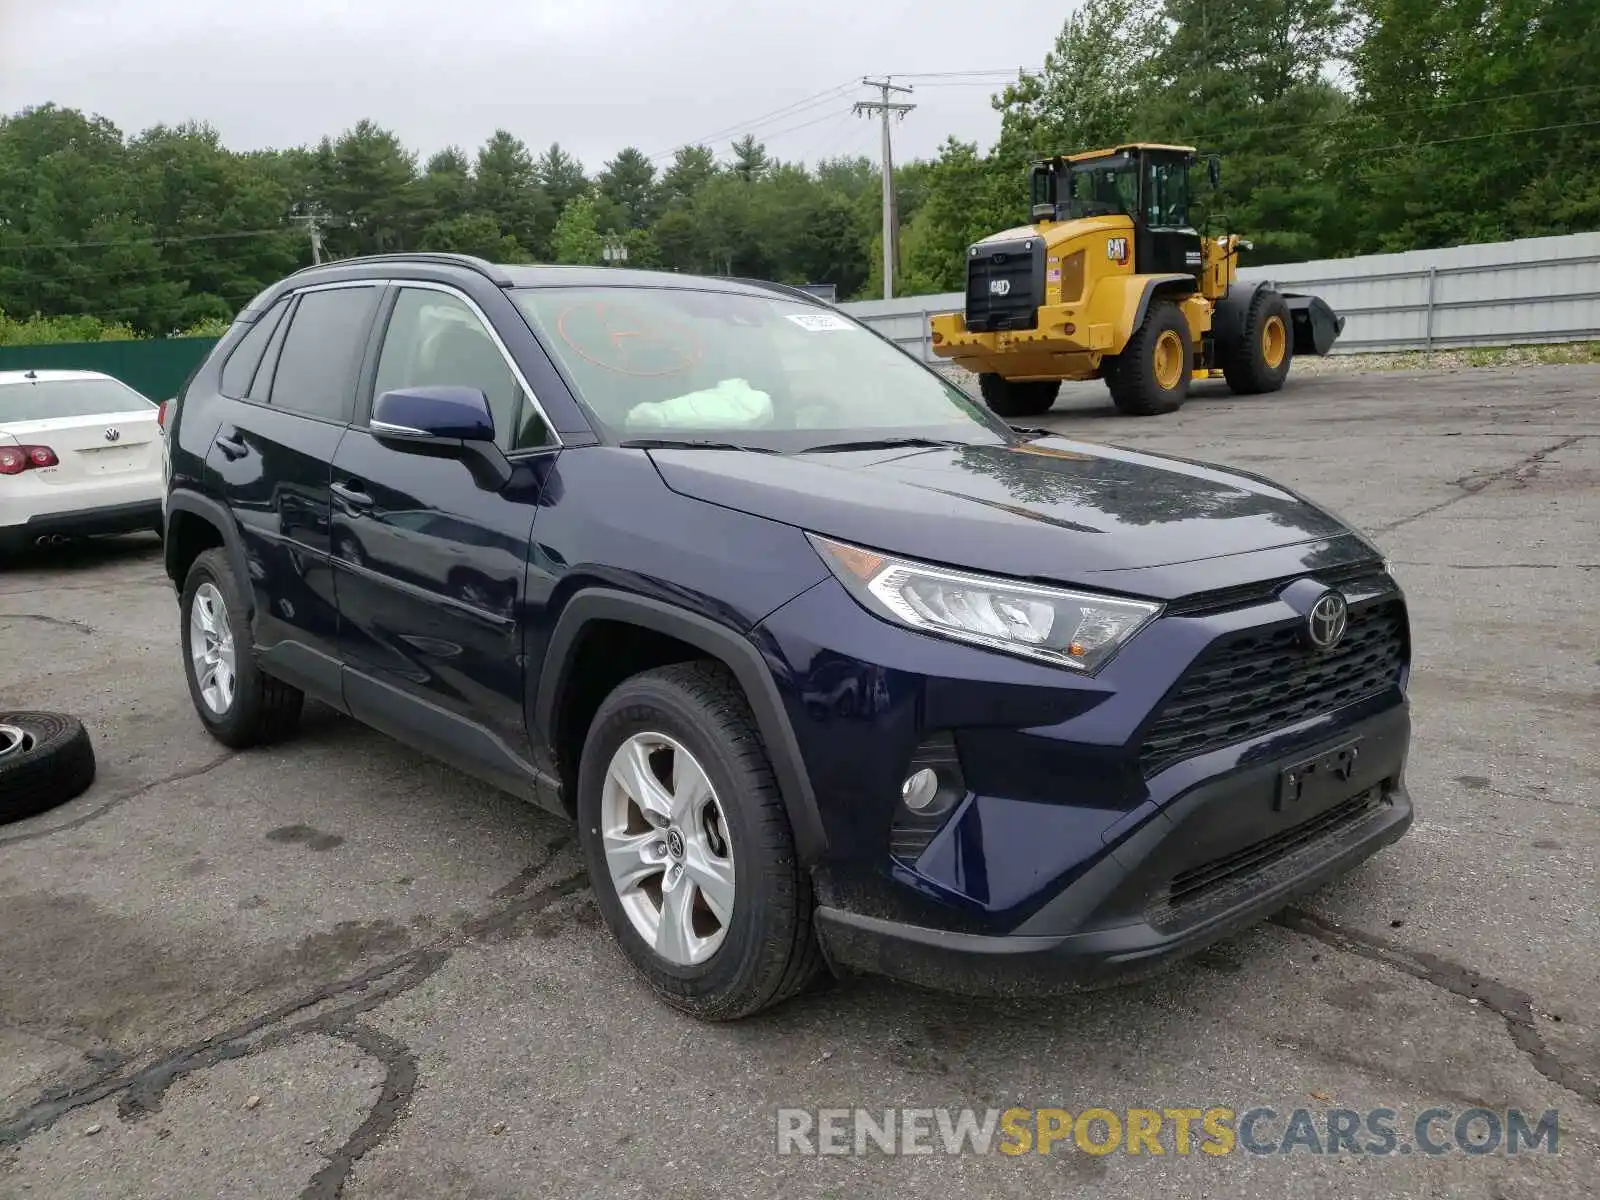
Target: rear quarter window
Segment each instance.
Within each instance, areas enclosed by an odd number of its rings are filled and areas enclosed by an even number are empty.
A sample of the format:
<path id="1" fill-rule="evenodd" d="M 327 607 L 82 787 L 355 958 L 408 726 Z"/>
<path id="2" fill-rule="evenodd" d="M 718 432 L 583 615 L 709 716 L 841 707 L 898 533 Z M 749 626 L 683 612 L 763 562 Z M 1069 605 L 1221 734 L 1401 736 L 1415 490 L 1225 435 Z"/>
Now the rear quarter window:
<path id="1" fill-rule="evenodd" d="M 224 395 L 235 398 L 244 398 L 250 394 L 251 385 L 273 333 L 287 306 L 287 302 L 282 299 L 256 321 L 230 352 L 222 370 L 219 389 Z"/>

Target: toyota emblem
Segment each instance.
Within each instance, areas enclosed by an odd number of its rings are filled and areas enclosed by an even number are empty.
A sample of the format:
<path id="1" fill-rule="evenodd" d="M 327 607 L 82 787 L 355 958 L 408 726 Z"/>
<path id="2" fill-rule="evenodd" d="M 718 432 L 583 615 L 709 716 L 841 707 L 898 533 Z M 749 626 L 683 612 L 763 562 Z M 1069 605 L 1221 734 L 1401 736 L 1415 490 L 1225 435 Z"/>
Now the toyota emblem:
<path id="1" fill-rule="evenodd" d="M 115 442 L 119 440 L 120 436 L 120 431 L 114 427 L 109 427 L 104 432 L 104 437 L 107 442 Z"/>
<path id="2" fill-rule="evenodd" d="M 1338 591 L 1328 591 L 1312 607 L 1306 619 L 1306 636 L 1311 646 L 1317 650 L 1326 651 L 1333 649 L 1342 638 L 1347 628 L 1348 620 L 1347 601 Z"/>

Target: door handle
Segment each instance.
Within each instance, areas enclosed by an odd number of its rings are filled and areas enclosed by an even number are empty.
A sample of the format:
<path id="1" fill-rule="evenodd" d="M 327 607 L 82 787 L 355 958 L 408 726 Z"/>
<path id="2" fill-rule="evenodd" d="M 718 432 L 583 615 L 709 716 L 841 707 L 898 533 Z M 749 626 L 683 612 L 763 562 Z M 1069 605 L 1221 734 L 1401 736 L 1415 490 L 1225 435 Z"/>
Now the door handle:
<path id="1" fill-rule="evenodd" d="M 235 428 L 218 434 L 215 439 L 215 445 L 229 460 L 235 460 L 248 453 L 248 447 L 240 431 Z"/>
<path id="2" fill-rule="evenodd" d="M 333 494 L 352 507 L 370 507 L 374 502 L 372 496 L 363 489 L 360 481 L 352 480 L 345 483 L 333 483 L 330 488 Z"/>

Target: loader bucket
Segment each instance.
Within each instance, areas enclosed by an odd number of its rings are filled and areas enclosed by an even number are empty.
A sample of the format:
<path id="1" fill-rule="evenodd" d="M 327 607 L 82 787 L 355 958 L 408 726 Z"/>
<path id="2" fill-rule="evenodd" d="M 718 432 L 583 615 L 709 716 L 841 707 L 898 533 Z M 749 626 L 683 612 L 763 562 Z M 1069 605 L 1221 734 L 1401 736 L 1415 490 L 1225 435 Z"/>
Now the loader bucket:
<path id="1" fill-rule="evenodd" d="M 1297 355 L 1314 354 L 1320 356 L 1327 355 L 1345 326 L 1345 318 L 1338 316 L 1326 302 L 1319 297 L 1292 293 L 1283 293 L 1289 309 L 1293 329 L 1294 343 L 1293 352 Z"/>

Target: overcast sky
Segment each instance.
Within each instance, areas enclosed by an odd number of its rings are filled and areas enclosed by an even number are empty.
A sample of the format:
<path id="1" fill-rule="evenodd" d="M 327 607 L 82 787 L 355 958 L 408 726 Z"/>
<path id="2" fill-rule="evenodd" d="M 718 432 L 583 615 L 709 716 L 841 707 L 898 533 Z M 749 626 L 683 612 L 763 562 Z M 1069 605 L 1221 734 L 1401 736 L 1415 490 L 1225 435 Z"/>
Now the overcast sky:
<path id="1" fill-rule="evenodd" d="M 497 127 L 507 128 L 537 150 L 557 139 L 593 170 L 627 143 L 664 158 L 677 145 L 748 126 L 776 156 L 789 160 L 878 151 L 877 125 L 849 114 L 863 74 L 991 71 L 1039 65 L 1076 0 L 1015 0 L 992 11 L 966 0 L 531 0 L 0 0 L 0 113 L 51 101 L 106 116 L 130 133 L 159 122 L 210 121 L 231 147 L 242 149 L 305 144 L 369 116 L 424 155 L 452 143 L 473 150 Z M 914 78 L 916 108 L 895 130 L 896 159 L 932 155 L 947 134 L 988 144 L 999 124 L 987 101 L 1000 77 Z M 735 131 L 713 140 L 721 156 Z"/>

